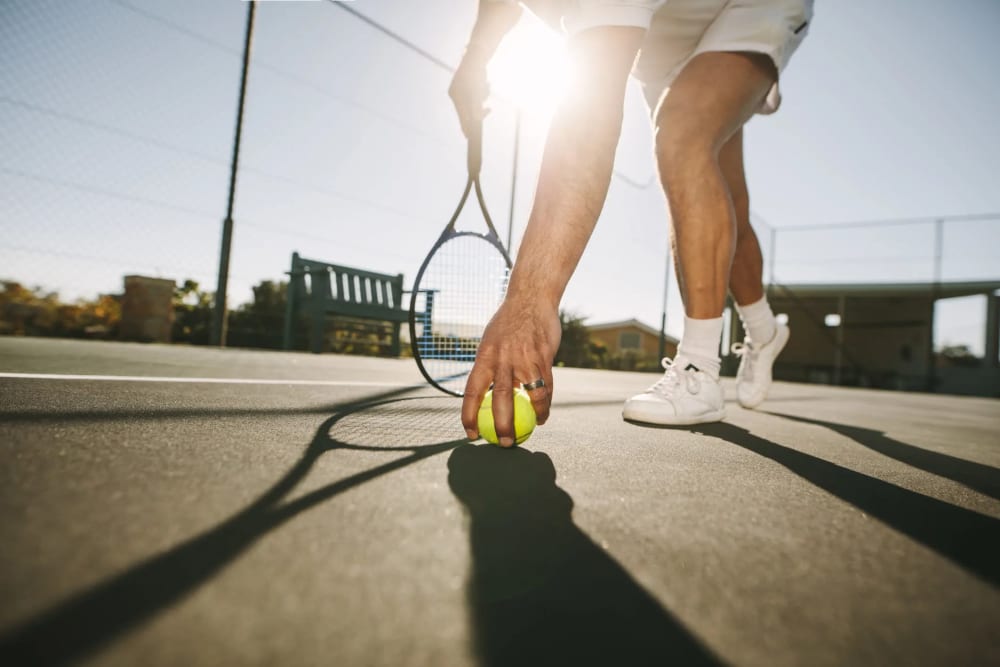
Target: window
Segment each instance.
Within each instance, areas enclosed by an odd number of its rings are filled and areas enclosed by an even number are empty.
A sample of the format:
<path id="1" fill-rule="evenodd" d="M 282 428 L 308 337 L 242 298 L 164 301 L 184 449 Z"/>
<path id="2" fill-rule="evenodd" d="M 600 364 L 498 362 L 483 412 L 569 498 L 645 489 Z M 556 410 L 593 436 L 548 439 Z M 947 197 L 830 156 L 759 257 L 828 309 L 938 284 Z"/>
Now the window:
<path id="1" fill-rule="evenodd" d="M 619 348 L 623 350 L 630 349 L 640 349 L 640 334 L 636 332 L 621 332 L 619 335 Z"/>

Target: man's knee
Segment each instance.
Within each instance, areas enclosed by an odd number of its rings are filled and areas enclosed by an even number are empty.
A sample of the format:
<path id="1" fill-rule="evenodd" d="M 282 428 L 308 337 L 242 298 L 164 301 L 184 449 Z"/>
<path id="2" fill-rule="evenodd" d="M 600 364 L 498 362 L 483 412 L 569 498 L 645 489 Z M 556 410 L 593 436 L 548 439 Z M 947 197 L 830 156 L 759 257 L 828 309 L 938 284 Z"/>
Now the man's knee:
<path id="1" fill-rule="evenodd" d="M 682 164 L 687 160 L 710 157 L 716 158 L 721 148 L 755 112 L 775 79 L 776 75 L 767 57 L 756 53 L 711 52 L 700 54 L 693 58 L 674 81 L 658 112 L 656 120 L 657 133 L 656 148 L 661 167 Z"/>
<path id="2" fill-rule="evenodd" d="M 686 104 L 682 101 L 670 102 L 668 97 L 661 107 L 658 115 L 655 146 L 656 155 L 661 171 L 665 175 L 695 160 L 717 159 L 719 150 L 728 138 L 723 130 L 707 122 L 703 114 L 694 106 Z"/>

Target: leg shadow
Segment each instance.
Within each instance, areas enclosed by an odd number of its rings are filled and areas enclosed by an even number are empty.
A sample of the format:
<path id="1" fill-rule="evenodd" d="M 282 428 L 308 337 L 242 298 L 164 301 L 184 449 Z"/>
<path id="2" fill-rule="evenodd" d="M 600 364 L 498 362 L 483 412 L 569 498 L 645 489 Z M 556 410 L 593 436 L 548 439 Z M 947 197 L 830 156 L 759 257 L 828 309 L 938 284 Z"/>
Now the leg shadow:
<path id="1" fill-rule="evenodd" d="M 414 441 L 418 436 L 401 428 L 413 419 L 404 402 L 424 399 L 385 399 L 407 391 L 395 391 L 361 402 L 342 405 L 338 413 L 324 422 L 298 462 L 253 504 L 213 528 L 80 593 L 0 637 L 0 665 L 59 665 L 79 662 L 190 594 L 235 560 L 249 547 L 299 514 L 361 484 L 467 442 L 465 439 L 412 446 L 384 444 L 394 434 L 399 441 Z M 286 503 L 281 501 L 303 480 L 321 455 L 335 449 L 399 452 L 404 455 L 389 462 L 331 483 Z M 374 428 L 364 413 L 373 410 L 398 411 L 404 418 L 389 428 Z"/>
<path id="2" fill-rule="evenodd" d="M 1000 586 L 1000 520 L 911 491 L 751 434 L 746 430 L 727 423 L 716 423 L 694 427 L 695 431 L 724 440 L 777 462 L 804 479 L 929 548 L 994 586 Z"/>
<path id="3" fill-rule="evenodd" d="M 906 464 L 933 474 L 953 480 L 989 497 L 1000 500 L 1000 469 L 914 446 L 888 437 L 884 432 L 858 427 L 772 412 L 766 413 L 796 422 L 821 426 L 847 437 L 867 448 Z"/>
<path id="4" fill-rule="evenodd" d="M 495 447 L 464 445 L 453 450 L 448 463 L 450 488 L 464 505 L 470 518 L 472 565 L 468 589 L 478 655 L 483 665 L 719 665 L 719 661 L 611 558 L 574 525 L 571 516 L 572 498 L 555 484 L 555 468 L 546 454 L 519 449 L 503 450 Z"/>

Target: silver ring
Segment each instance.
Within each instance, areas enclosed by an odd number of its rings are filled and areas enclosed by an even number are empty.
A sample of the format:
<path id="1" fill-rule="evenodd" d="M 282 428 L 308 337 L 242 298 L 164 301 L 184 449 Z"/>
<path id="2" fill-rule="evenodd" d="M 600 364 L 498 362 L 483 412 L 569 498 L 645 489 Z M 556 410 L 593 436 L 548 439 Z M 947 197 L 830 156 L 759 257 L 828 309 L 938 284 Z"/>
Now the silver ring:
<path id="1" fill-rule="evenodd" d="M 532 382 L 524 383 L 523 382 L 522 386 L 524 390 L 529 391 L 542 387 L 547 386 L 543 378 L 540 378 Z"/>

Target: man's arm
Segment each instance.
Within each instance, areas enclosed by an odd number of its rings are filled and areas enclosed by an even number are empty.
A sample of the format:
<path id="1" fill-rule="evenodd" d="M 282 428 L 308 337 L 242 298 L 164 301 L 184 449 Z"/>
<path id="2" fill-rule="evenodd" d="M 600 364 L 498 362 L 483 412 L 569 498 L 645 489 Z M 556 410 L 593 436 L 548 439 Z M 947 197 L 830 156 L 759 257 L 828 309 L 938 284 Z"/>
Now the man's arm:
<path id="1" fill-rule="evenodd" d="M 540 424 L 548 418 L 552 392 L 552 363 L 562 335 L 557 310 L 564 291 L 590 237 L 605 201 L 612 173 L 615 151 L 621 130 L 625 86 L 645 30 L 631 27 L 598 27 L 583 31 L 570 39 L 569 49 L 575 72 L 571 88 L 552 121 L 541 169 L 533 208 L 512 274 L 506 299 L 484 333 L 475 364 L 467 382 L 461 418 L 470 438 L 477 437 L 477 413 L 483 397 L 492 382 L 494 419 L 501 446 L 513 445 L 513 389 L 519 384 L 543 378 L 547 386 L 530 392 Z"/>
<path id="2" fill-rule="evenodd" d="M 472 128 L 481 122 L 487 111 L 484 104 L 489 94 L 486 68 L 503 38 L 519 20 L 522 10 L 519 4 L 502 0 L 480 0 L 477 18 L 462 60 L 456 71 L 449 89 L 449 94 L 456 108 L 463 132 L 467 137 Z"/>

